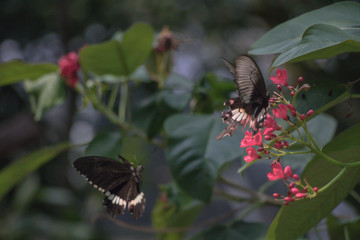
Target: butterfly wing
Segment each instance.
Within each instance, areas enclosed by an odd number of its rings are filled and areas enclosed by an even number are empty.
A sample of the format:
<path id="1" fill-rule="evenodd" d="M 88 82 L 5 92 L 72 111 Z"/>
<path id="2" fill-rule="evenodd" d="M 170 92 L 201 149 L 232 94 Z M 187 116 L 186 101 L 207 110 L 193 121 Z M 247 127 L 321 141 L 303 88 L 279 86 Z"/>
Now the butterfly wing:
<path id="1" fill-rule="evenodd" d="M 231 109 L 222 113 L 222 118 L 224 122 L 228 123 L 228 125 L 222 133 L 218 135 L 216 139 L 218 140 L 227 135 L 232 136 L 239 126 L 245 127 L 248 124 L 255 132 L 261 127 L 266 115 L 269 99 L 263 77 L 256 63 L 248 56 L 238 56 L 236 60 L 236 66 L 232 65 L 229 61 L 223 58 L 223 60 L 231 73 L 234 75 L 234 81 L 236 85 L 239 97 L 230 99 L 223 104 Z"/>
<path id="2" fill-rule="evenodd" d="M 141 198 L 141 201 L 137 201 L 134 208 L 141 209 L 134 217 L 137 218 L 141 216 L 144 210 L 145 202 L 144 194 L 140 191 L 140 187 L 141 171 L 136 171 L 142 167 L 140 166 L 135 169 L 133 165 L 125 159 L 119 156 L 122 161 L 122 163 L 109 158 L 97 156 L 90 156 L 76 159 L 73 166 L 81 173 L 90 184 L 100 191 L 105 194 L 104 204 L 107 208 L 107 211 L 113 218 L 119 214 L 124 214 L 124 211 L 127 205 L 137 198 Z"/>
<path id="3" fill-rule="evenodd" d="M 250 57 L 246 56 L 238 56 L 236 60 L 235 77 L 235 83 L 237 87 L 239 96 L 245 104 L 254 103 L 261 103 L 266 96 L 266 88 L 264 80 L 260 70 L 256 63 Z"/>

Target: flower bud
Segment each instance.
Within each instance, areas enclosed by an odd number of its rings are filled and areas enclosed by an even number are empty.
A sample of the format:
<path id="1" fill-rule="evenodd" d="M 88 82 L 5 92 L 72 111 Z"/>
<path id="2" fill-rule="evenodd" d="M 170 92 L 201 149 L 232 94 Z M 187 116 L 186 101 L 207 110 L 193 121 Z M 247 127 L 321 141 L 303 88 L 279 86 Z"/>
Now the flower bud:
<path id="1" fill-rule="evenodd" d="M 285 197 L 284 200 L 288 202 L 292 201 L 292 198 L 290 197 Z"/>
<path id="2" fill-rule="evenodd" d="M 274 193 L 273 196 L 275 198 L 279 198 L 280 196 L 280 194 L 276 193 Z"/>
<path id="3" fill-rule="evenodd" d="M 291 189 L 291 192 L 294 194 L 300 193 L 300 190 L 294 187 L 294 188 Z"/>
<path id="4" fill-rule="evenodd" d="M 295 110 L 295 107 L 291 104 L 287 104 L 286 106 L 291 110 Z"/>
<path id="5" fill-rule="evenodd" d="M 266 138 L 264 139 L 268 141 L 272 139 L 273 138 L 269 135 L 267 135 L 263 138 Z"/>
<path id="6" fill-rule="evenodd" d="M 305 120 L 306 117 L 303 113 L 300 118 L 302 119 L 300 120 Z"/>
<path id="7" fill-rule="evenodd" d="M 293 174 L 292 178 L 296 181 L 299 181 L 299 176 L 297 174 Z"/>
<path id="8" fill-rule="evenodd" d="M 281 93 L 282 88 L 281 85 L 277 85 L 278 92 L 279 90 Z"/>
<path id="9" fill-rule="evenodd" d="M 293 86 L 288 86 L 288 88 L 290 91 L 294 91 L 295 89 L 295 87 Z"/>
<path id="10" fill-rule="evenodd" d="M 314 187 L 313 189 L 316 194 L 318 191 L 318 187 Z"/>
<path id="11" fill-rule="evenodd" d="M 312 110 L 309 110 L 306 114 L 306 116 L 311 116 L 314 112 L 314 110 L 310 109 Z"/>
<path id="12" fill-rule="evenodd" d="M 294 117 L 296 117 L 296 110 L 291 110 L 291 115 Z"/>
<path id="13" fill-rule="evenodd" d="M 285 176 L 292 178 L 293 176 L 292 170 L 290 166 L 286 166 L 284 169 L 284 172 Z M 294 183 L 291 184 L 296 185 Z M 289 187 L 291 185 L 290 183 Z"/>
<path id="14" fill-rule="evenodd" d="M 299 77 L 298 79 L 298 83 L 301 83 L 303 81 L 303 77 Z"/>
<path id="15" fill-rule="evenodd" d="M 296 196 L 295 197 L 300 199 L 303 198 L 304 198 L 308 195 L 304 193 L 298 193 L 294 195 Z"/>
<path id="16" fill-rule="evenodd" d="M 291 91 L 291 96 L 294 96 L 295 94 L 295 92 L 293 91 Z"/>

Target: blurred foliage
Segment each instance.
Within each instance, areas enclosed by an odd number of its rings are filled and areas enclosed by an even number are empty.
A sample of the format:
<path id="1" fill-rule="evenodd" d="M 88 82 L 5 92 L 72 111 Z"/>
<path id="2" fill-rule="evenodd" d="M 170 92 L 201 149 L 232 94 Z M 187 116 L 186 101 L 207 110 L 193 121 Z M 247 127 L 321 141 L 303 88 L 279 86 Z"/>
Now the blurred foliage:
<path id="1" fill-rule="evenodd" d="M 213 112 L 223 110 L 223 103 L 235 90 L 233 82 L 222 78 L 225 67 L 220 67 L 219 55 L 233 59 L 236 55 L 246 53 L 252 44 L 259 38 L 251 50 L 255 54 L 281 53 L 272 65 L 336 56 L 326 61 L 308 61 L 288 66 L 295 77 L 301 73 L 312 88 L 297 97 L 299 111 L 316 110 L 313 118 L 346 99 L 351 100 L 349 88 L 358 91 L 358 84 L 344 84 L 359 78 L 358 53 L 337 54 L 358 51 L 358 3 L 344 2 L 325 7 L 333 1 L 266 1 L 206 0 L 201 2 L 185 0 L 156 1 L 128 0 L 119 1 L 111 0 L 50 1 L 40 0 L 23 1 L 3 0 L 0 4 L 0 19 L 3 24 L 0 30 L 0 61 L 5 61 L 14 56 L 26 61 L 38 61 L 55 62 L 58 57 L 69 50 L 79 51 L 82 81 L 71 91 L 61 80 L 57 66 L 50 64 L 30 64 L 15 60 L 0 65 L 0 85 L 20 102 L 23 109 L 34 112 L 41 138 L 35 145 L 13 142 L 16 146 L 0 164 L 1 223 L 0 239 L 109 239 L 126 236 L 130 239 L 153 238 L 152 234 L 146 235 L 98 221 L 96 225 L 87 221 L 101 211 L 100 194 L 95 194 L 73 170 L 70 163 L 82 153 L 71 151 L 57 159 L 56 155 L 69 149 L 70 145 L 54 145 L 64 140 L 79 141 L 88 144 L 84 155 L 100 155 L 115 158 L 118 153 L 145 157 L 140 162 L 146 166 L 144 189 L 148 201 L 144 217 L 137 222 L 123 215 L 125 221 L 138 226 L 150 225 L 150 219 L 159 239 L 183 239 L 194 226 L 197 233 L 189 239 L 264 239 L 268 226 L 263 223 L 246 223 L 242 217 L 225 219 L 227 223 L 212 224 L 207 230 L 195 221 L 205 222 L 210 216 L 217 218 L 216 208 L 206 205 L 220 200 L 232 208 L 230 201 L 275 205 L 264 193 L 243 187 L 239 175 L 234 178 L 239 187 L 218 178 L 226 171 L 237 172 L 232 166 L 234 160 L 246 155 L 239 145 L 243 135 L 240 130 L 232 137 L 217 142 L 215 138 L 225 126 Z M 358 167 L 344 171 L 351 177 L 341 176 L 340 181 L 330 181 L 340 169 L 326 167 L 327 162 L 315 155 L 305 169 L 304 176 L 320 186 L 330 182 L 330 188 L 313 200 L 300 201 L 279 212 L 268 232 L 268 239 L 287 239 L 304 235 L 345 198 L 359 179 Z M 339 122 L 338 135 L 332 141 L 337 121 L 329 117 L 320 123 L 313 122 L 312 133 L 325 144 L 324 151 L 340 161 L 351 161 L 359 154 L 358 125 L 343 131 L 349 125 L 354 125 L 356 119 L 349 123 Z M 177 42 L 165 53 L 156 48 L 162 34 L 156 35 L 166 24 L 175 32 L 168 40 Z M 342 229 L 355 227 L 357 222 L 344 224 L 328 218 L 329 234 L 336 237 Z M 12 119 L 9 113 L 16 103 L 4 97 L 0 99 L 1 109 L 5 109 L 1 119 Z M 228 188 L 249 194 L 250 198 L 244 198 L 232 193 Z M 161 151 L 152 156 L 146 143 Z M 40 38 L 53 32 L 50 42 L 44 43 Z M 322 123 L 332 125 L 324 135 L 324 127 L 315 127 Z M 10 128 L 14 136 L 27 132 L 16 133 L 17 126 Z M 303 209 L 299 217 L 294 208 Z M 351 32 L 343 28 L 353 25 Z M 249 180 L 258 181 L 258 174 Z M 300 218 L 307 224 L 298 224 Z M 323 40 L 332 39 L 331 45 Z M 338 120 L 342 118 L 336 114 L 332 114 Z M 261 38 L 268 29 L 276 26 Z M 159 182 L 168 184 L 156 187 Z M 93 113 L 94 109 L 104 117 Z M 329 20 L 340 20 L 336 24 Z M 310 12 L 319 7 L 325 8 Z M 360 208 L 356 202 L 354 208 Z"/>

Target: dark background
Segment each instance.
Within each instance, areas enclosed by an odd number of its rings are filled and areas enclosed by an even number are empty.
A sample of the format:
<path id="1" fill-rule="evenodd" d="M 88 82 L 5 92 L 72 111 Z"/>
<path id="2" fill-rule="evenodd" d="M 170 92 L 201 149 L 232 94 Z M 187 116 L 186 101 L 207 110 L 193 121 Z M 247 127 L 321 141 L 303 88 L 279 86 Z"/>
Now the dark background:
<path id="1" fill-rule="evenodd" d="M 227 0 L 223 1 L 211 0 L 202 1 L 182 0 L 157 1 L 153 0 L 80 0 L 76 1 L 62 0 L 0 0 L 0 63 L 17 58 L 29 62 L 49 62 L 56 63 L 59 57 L 70 51 L 77 50 L 85 44 L 101 42 L 110 38 L 116 31 L 124 31 L 135 22 L 143 21 L 149 24 L 158 32 L 167 24 L 182 43 L 175 53 L 173 71 L 197 82 L 204 73 L 211 72 L 223 76 L 229 77 L 226 69 L 220 60 L 220 56 L 233 60 L 239 54 L 245 54 L 256 40 L 273 27 L 289 19 L 311 10 L 328 5 L 337 1 L 301 1 L 263 0 L 247 1 Z M 0 202 L 0 238 L 11 239 L 126 239 L 119 236 L 131 236 L 140 234 L 101 220 L 92 225 L 91 218 L 102 211 L 101 196 L 77 176 L 71 165 L 74 159 L 82 154 L 83 148 L 79 148 L 61 155 L 30 176 Z M 38 148 L 70 139 L 71 142 L 80 143 L 88 141 L 98 132 L 107 128 L 108 122 L 91 108 L 81 109 L 74 93 L 69 90 L 66 102 L 47 113 L 41 121 L 35 123 L 31 114 L 27 96 L 21 84 L 0 87 L 0 168 L 4 167 L 14 160 Z M 301 75 L 308 83 L 317 78 L 329 79 L 342 83 L 356 80 L 360 76 L 359 54 L 350 53 L 340 55 L 334 58 L 287 65 L 289 78 L 296 78 Z M 164 184 L 171 180 L 164 158 L 164 153 L 160 150 L 153 152 L 153 147 L 147 146 L 147 150 L 139 154 L 138 158 L 149 158 L 145 179 L 151 179 L 145 185 L 145 192 L 151 192 L 145 216 L 136 223 L 144 226 L 150 225 L 150 210 L 157 196 L 157 184 Z M 352 100 L 339 105 L 328 112 L 338 121 L 337 133 L 360 121 L 359 101 Z M 274 56 L 255 56 L 265 77 Z M 215 214 L 232 207 L 222 203 L 210 207 Z M 271 222 L 274 212 L 273 208 L 262 220 L 266 223 Z M 132 219 L 125 216 L 122 219 L 135 224 Z M 344 117 L 353 110 L 351 118 Z M 152 235 L 140 235 L 151 239 Z M 355 85 L 355 91 L 360 90 Z"/>

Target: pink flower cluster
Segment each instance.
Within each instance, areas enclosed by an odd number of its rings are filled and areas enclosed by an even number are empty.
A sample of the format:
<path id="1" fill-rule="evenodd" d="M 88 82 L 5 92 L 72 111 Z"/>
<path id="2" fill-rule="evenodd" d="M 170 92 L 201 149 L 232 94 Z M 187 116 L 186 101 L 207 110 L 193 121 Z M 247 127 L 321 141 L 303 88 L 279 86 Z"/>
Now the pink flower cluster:
<path id="1" fill-rule="evenodd" d="M 304 121 L 309 116 L 313 115 L 315 110 L 310 110 L 305 114 L 300 114 L 296 109 L 285 97 L 281 91 L 283 86 L 287 88 L 291 93 L 291 96 L 295 96 L 299 91 L 308 90 L 310 86 L 302 83 L 304 78 L 300 77 L 298 83 L 296 87 L 292 86 L 288 86 L 287 77 L 287 73 L 285 69 L 278 69 L 276 72 L 276 76 L 272 76 L 271 79 L 274 84 L 278 84 L 277 88 L 280 92 L 274 92 L 274 96 L 268 101 L 275 107 L 271 110 L 272 115 L 268 114 L 267 115 L 264 121 L 262 133 L 260 130 L 254 136 L 252 132 L 246 131 L 240 146 L 246 148 L 247 155 L 244 158 L 245 162 L 250 162 L 262 158 L 262 156 L 266 155 L 270 158 L 276 156 L 277 158 L 271 166 L 272 171 L 267 174 L 269 181 L 274 181 L 279 179 L 290 182 L 288 194 L 282 198 L 285 205 L 292 201 L 315 196 L 318 189 L 314 188 L 307 184 L 304 186 L 299 179 L 299 175 L 293 174 L 291 167 L 286 165 L 284 171 L 280 163 L 280 158 L 287 153 L 280 149 L 289 148 L 289 144 L 286 140 L 289 138 L 285 131 L 283 135 L 277 135 L 276 132 L 282 130 L 282 126 L 278 125 L 275 119 L 281 119 L 293 125 L 289 117 L 288 112 L 299 121 Z M 274 198 L 280 198 L 280 194 L 274 193 Z M 263 143 L 263 136 L 265 141 L 273 141 L 269 144 Z"/>
<path id="2" fill-rule="evenodd" d="M 61 76 L 65 78 L 66 83 L 70 85 L 70 87 L 74 88 L 76 84 L 79 80 L 78 74 L 77 73 L 80 67 L 79 63 L 79 59 L 77 53 L 75 52 L 70 52 L 64 56 L 59 59 L 58 63 L 60 70 L 60 72 Z"/>
<path id="3" fill-rule="evenodd" d="M 309 184 L 303 186 L 297 174 L 293 174 L 291 167 L 287 166 L 283 169 L 280 162 L 276 161 L 271 165 L 272 171 L 267 174 L 268 179 L 271 181 L 281 179 L 289 181 L 288 188 L 287 196 L 282 196 L 278 193 L 274 193 L 273 196 L 274 198 L 278 199 L 282 198 L 284 205 L 288 205 L 292 201 L 303 199 L 307 197 L 311 198 L 315 196 L 318 191 L 317 187 L 312 188 Z"/>
<path id="4" fill-rule="evenodd" d="M 246 162 L 250 162 L 256 159 L 262 158 L 259 156 L 253 146 L 258 146 L 263 147 L 262 140 L 262 135 L 260 131 L 254 136 L 251 136 L 254 134 L 251 132 L 247 131 L 246 130 L 244 139 L 241 142 L 240 148 L 241 147 L 248 147 L 246 150 L 246 151 L 248 155 L 244 157 L 244 159 Z"/>

